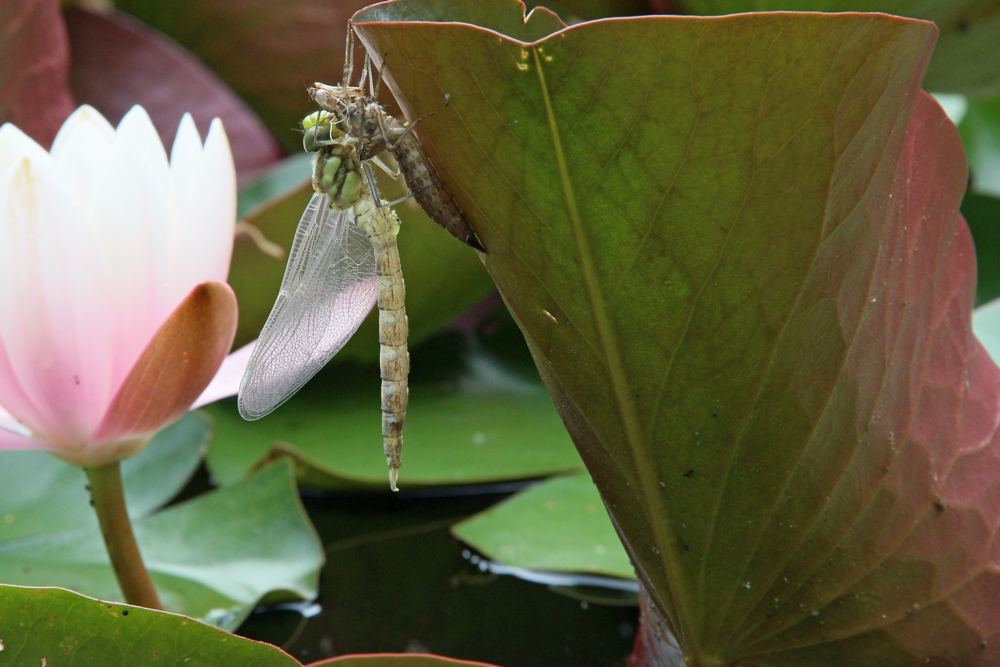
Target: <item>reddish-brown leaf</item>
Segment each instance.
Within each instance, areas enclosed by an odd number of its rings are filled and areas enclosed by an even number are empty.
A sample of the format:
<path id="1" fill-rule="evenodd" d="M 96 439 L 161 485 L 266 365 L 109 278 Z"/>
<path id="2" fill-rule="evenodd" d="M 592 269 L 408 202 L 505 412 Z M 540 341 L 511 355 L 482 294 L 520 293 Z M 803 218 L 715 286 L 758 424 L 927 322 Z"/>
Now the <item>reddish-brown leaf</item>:
<path id="1" fill-rule="evenodd" d="M 69 52 L 66 34 L 58 0 L 10 0 L 0 3 L 0 123 L 9 122 L 13 123 L 47 149 L 65 119 L 72 112 L 74 105 L 68 84 Z"/>
<path id="2" fill-rule="evenodd" d="M 183 113 L 191 114 L 204 139 L 213 117 L 222 119 L 229 139 L 239 180 L 244 182 L 281 158 L 283 153 L 271 134 L 253 112 L 214 74 L 177 44 L 122 13 L 100 14 L 72 8 L 65 13 L 72 51 L 72 86 L 78 102 L 93 105 L 113 124 L 117 123 L 134 104 L 142 105 L 149 114 L 169 152 Z"/>

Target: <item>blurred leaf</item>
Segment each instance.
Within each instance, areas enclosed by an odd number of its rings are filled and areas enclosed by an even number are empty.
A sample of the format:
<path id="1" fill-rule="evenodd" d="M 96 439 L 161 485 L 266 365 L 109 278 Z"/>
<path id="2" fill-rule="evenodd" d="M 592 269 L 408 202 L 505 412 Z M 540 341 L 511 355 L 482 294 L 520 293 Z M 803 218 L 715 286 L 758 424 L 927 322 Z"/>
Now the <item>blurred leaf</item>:
<path id="1" fill-rule="evenodd" d="M 484 260 L 528 341 L 539 370 L 593 477 L 659 614 L 668 618 L 689 661 L 701 664 L 820 665 L 987 664 L 1000 660 L 999 600 L 993 593 L 998 516 L 992 494 L 1000 473 L 1000 448 L 994 439 L 1000 374 L 971 335 L 968 316 L 974 293 L 971 236 L 957 214 L 966 176 L 959 136 L 936 103 L 917 90 L 934 38 L 933 25 L 885 16 L 753 14 L 708 19 L 657 17 L 582 24 L 527 45 L 463 24 L 417 22 L 419 2 L 381 4 L 354 17 L 372 56 L 386 54 L 397 94 L 416 116 L 434 108 L 443 89 L 452 103 L 420 127 L 447 184 L 490 253 Z"/>
<path id="2" fill-rule="evenodd" d="M 13 123 L 47 149 L 63 122 L 74 109 L 74 104 L 69 88 L 69 46 L 58 0 L 23 0 L 18 2 L 0 2 L 0 82 L 0 124 L 8 122 Z"/>
<path id="3" fill-rule="evenodd" d="M 312 598 L 316 593 L 318 571 L 323 561 L 321 549 L 300 505 L 288 465 L 273 466 L 236 485 L 152 514 L 152 510 L 174 495 L 194 470 L 209 431 L 205 418 L 192 414 L 155 437 L 153 443 L 124 468 L 124 481 L 135 522 L 136 536 L 160 596 L 167 608 L 229 628 L 235 627 L 259 600 Z M 0 501 L 0 582 L 30 586 L 61 586 L 113 601 L 121 597 L 89 504 L 82 471 L 39 452 L 11 452 L 2 454 Z"/>
<path id="4" fill-rule="evenodd" d="M 1000 95 L 990 100 L 970 101 L 962 122 L 959 128 L 968 158 L 971 174 L 971 187 L 975 193 L 1000 197 Z"/>
<path id="5" fill-rule="evenodd" d="M 222 119 L 232 150 L 237 172 L 241 182 L 256 175 L 282 156 L 282 151 L 270 133 L 253 112 L 216 76 L 177 44 L 121 13 L 98 14 L 79 9 L 67 9 L 66 19 L 72 51 L 72 87 L 79 103 L 93 105 L 115 126 L 132 106 L 140 104 L 147 110 L 169 153 L 181 118 L 186 111 L 191 114 L 204 140 L 213 117 Z"/>
<path id="6" fill-rule="evenodd" d="M 116 6 L 169 36 L 191 51 L 230 86 L 256 111 L 289 152 L 301 148 L 301 136 L 297 132 L 299 120 L 316 108 L 304 89 L 314 81 L 339 83 L 342 77 L 346 27 L 349 16 L 371 2 L 364 0 L 200 0 L 116 0 Z"/>
<path id="7" fill-rule="evenodd" d="M 977 307 L 1000 297 L 1000 199 L 967 193 L 962 202 L 961 211 L 971 230 L 975 244 L 977 263 L 977 287 L 975 303 Z"/>
<path id="8" fill-rule="evenodd" d="M 540 483 L 479 514 L 452 527 L 454 535 L 491 559 L 513 566 L 536 570 L 587 573 L 634 579 L 634 569 L 608 517 L 602 500 L 588 473 L 557 477 Z"/>
<path id="9" fill-rule="evenodd" d="M 398 241 L 405 283 L 410 345 L 414 346 L 494 290 L 493 283 L 474 251 L 456 240 L 427 217 L 413 198 L 394 207 L 402 223 Z M 263 202 L 245 214 L 244 220 L 260 230 L 268 240 L 286 249 L 290 248 L 299 219 L 312 194 L 309 163 L 296 155 L 241 191 L 241 209 L 247 209 L 255 202 Z M 266 254 L 247 235 L 237 235 L 229 281 L 236 292 L 240 306 L 240 322 L 235 343 L 238 347 L 257 337 L 277 296 L 286 261 Z M 374 363 L 378 358 L 377 310 L 373 310 L 349 343 L 338 353 L 333 363 L 355 360 Z M 385 197 L 391 201 L 406 193 L 401 186 L 388 179 L 381 179 L 379 183 Z"/>
<path id="10" fill-rule="evenodd" d="M 58 460 L 44 451 L 11 451 L 0 455 L 0 543 L 6 544 L 33 536 L 80 530 L 97 531 L 97 522 L 86 487 L 86 476 L 81 469 Z M 122 462 L 122 474 L 130 516 L 135 520 L 143 518 L 165 504 L 180 491 L 197 469 L 210 436 L 209 421 L 199 413 L 191 413 L 182 419 L 158 433 L 141 453 Z"/>
<path id="11" fill-rule="evenodd" d="M 960 93 L 975 97 L 993 96 L 1000 92 L 1000 60 L 997 56 L 997 44 L 1000 39 L 1000 0 L 676 0 L 687 13 L 711 15 L 766 11 L 879 12 L 935 22 L 940 32 L 934 55 L 924 80 L 924 88 L 933 92 Z"/>
<path id="12" fill-rule="evenodd" d="M 454 660 L 437 656 L 408 654 L 402 655 L 380 654 L 382 655 L 373 655 L 345 656 L 309 664 L 309 667 L 323 667 L 328 665 L 332 667 L 451 667 L 471 666 L 492 667 L 484 663 Z"/>
<path id="13" fill-rule="evenodd" d="M 196 667 L 299 667 L 299 663 L 276 647 L 242 638 L 182 616 L 136 607 L 95 600 L 70 591 L 54 588 L 24 588 L 0 585 L 0 636 L 3 640 L 3 664 L 24 667 L 40 665 L 78 667 L 143 667 L 149 665 Z"/>
<path id="14" fill-rule="evenodd" d="M 573 23 L 610 17 L 632 16 L 650 13 L 648 0 L 554 0 L 546 2 L 525 2 L 528 11 L 536 7 L 543 7 L 558 14 L 562 20 L 568 23 Z"/>
<path id="15" fill-rule="evenodd" d="M 399 485 L 402 489 L 450 484 L 468 484 L 537 477 L 578 469 L 581 463 L 549 398 L 532 368 L 526 375 L 517 365 L 483 349 L 479 339 L 448 332 L 432 339 L 411 353 L 410 400 L 404 432 L 405 444 Z M 303 486 L 327 488 L 361 488 L 388 492 L 387 474 L 380 429 L 379 373 L 377 365 L 341 364 L 319 376 L 273 414 L 257 422 L 245 422 L 238 414 L 233 401 L 216 403 L 206 409 L 215 419 L 215 436 L 206 462 L 218 483 L 228 484 L 243 477 L 253 466 L 270 457 L 290 455 L 296 459 L 299 481 Z"/>
<path id="16" fill-rule="evenodd" d="M 1000 364 L 1000 299 L 996 299 L 977 308 L 973 314 L 973 328 L 976 336 L 985 348 L 995 363 Z"/>

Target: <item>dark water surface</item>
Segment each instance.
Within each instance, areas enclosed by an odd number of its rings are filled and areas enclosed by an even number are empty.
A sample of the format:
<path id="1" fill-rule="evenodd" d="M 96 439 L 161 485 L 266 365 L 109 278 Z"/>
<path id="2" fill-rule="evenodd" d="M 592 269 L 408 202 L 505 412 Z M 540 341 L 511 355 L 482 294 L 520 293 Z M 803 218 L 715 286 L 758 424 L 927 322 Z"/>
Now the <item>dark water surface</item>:
<path id="1" fill-rule="evenodd" d="M 304 663 L 338 655 L 381 652 L 429 652 L 455 658 L 487 662 L 506 667 L 610 667 L 623 665 L 634 639 L 638 616 L 637 607 L 590 604 L 552 591 L 545 586 L 483 572 L 469 561 L 467 548 L 448 533 L 450 525 L 507 497 L 511 490 L 500 487 L 491 490 L 454 490 L 449 498 L 401 494 L 323 495 L 303 499 L 325 546 L 328 562 L 322 573 L 320 599 L 305 614 L 289 609 L 262 610 L 252 614 L 239 630 L 239 634 L 278 645 Z"/>

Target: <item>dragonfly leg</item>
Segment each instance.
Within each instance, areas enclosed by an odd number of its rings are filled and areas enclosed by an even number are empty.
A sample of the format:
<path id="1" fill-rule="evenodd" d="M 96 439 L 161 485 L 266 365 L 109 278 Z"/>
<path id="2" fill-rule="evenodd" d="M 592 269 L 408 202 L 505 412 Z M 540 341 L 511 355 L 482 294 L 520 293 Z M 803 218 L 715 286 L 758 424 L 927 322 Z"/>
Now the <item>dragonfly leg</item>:
<path id="1" fill-rule="evenodd" d="M 377 118 L 382 136 L 386 139 L 386 144 L 390 151 L 395 149 L 403 139 L 414 130 L 418 122 L 434 114 L 431 112 L 418 118 L 406 126 L 404 131 L 390 143 L 386 127 L 384 121 L 384 113 L 377 116 Z"/>
<path id="2" fill-rule="evenodd" d="M 348 86 L 353 75 L 354 40 L 353 29 L 349 21 L 347 28 L 344 67 L 344 71 L 341 86 Z"/>

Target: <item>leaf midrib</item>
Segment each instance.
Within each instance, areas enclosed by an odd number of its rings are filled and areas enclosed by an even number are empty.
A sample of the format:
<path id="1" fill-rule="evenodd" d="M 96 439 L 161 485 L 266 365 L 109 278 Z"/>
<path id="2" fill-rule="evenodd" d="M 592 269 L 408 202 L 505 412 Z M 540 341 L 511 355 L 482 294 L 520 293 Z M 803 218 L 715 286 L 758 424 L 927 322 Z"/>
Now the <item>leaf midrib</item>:
<path id="1" fill-rule="evenodd" d="M 627 377 L 614 330 L 607 312 L 607 307 L 597 274 L 594 259 L 578 208 L 572 186 L 557 124 L 537 48 L 532 44 L 532 52 L 535 63 L 556 159 L 571 226 L 571 232 L 577 247 L 585 291 L 591 303 L 598 340 L 606 362 L 614 400 L 619 409 L 627 443 L 634 461 L 645 506 L 649 512 L 661 503 L 656 490 L 655 463 L 643 438 L 635 404 L 630 398 Z M 676 558 L 677 548 L 672 535 L 668 535 L 660 521 L 650 521 L 654 544 L 658 545 L 661 563 L 668 582 L 682 582 L 680 566 Z M 671 596 L 682 609 L 676 610 L 682 618 L 690 618 L 685 596 Z"/>

